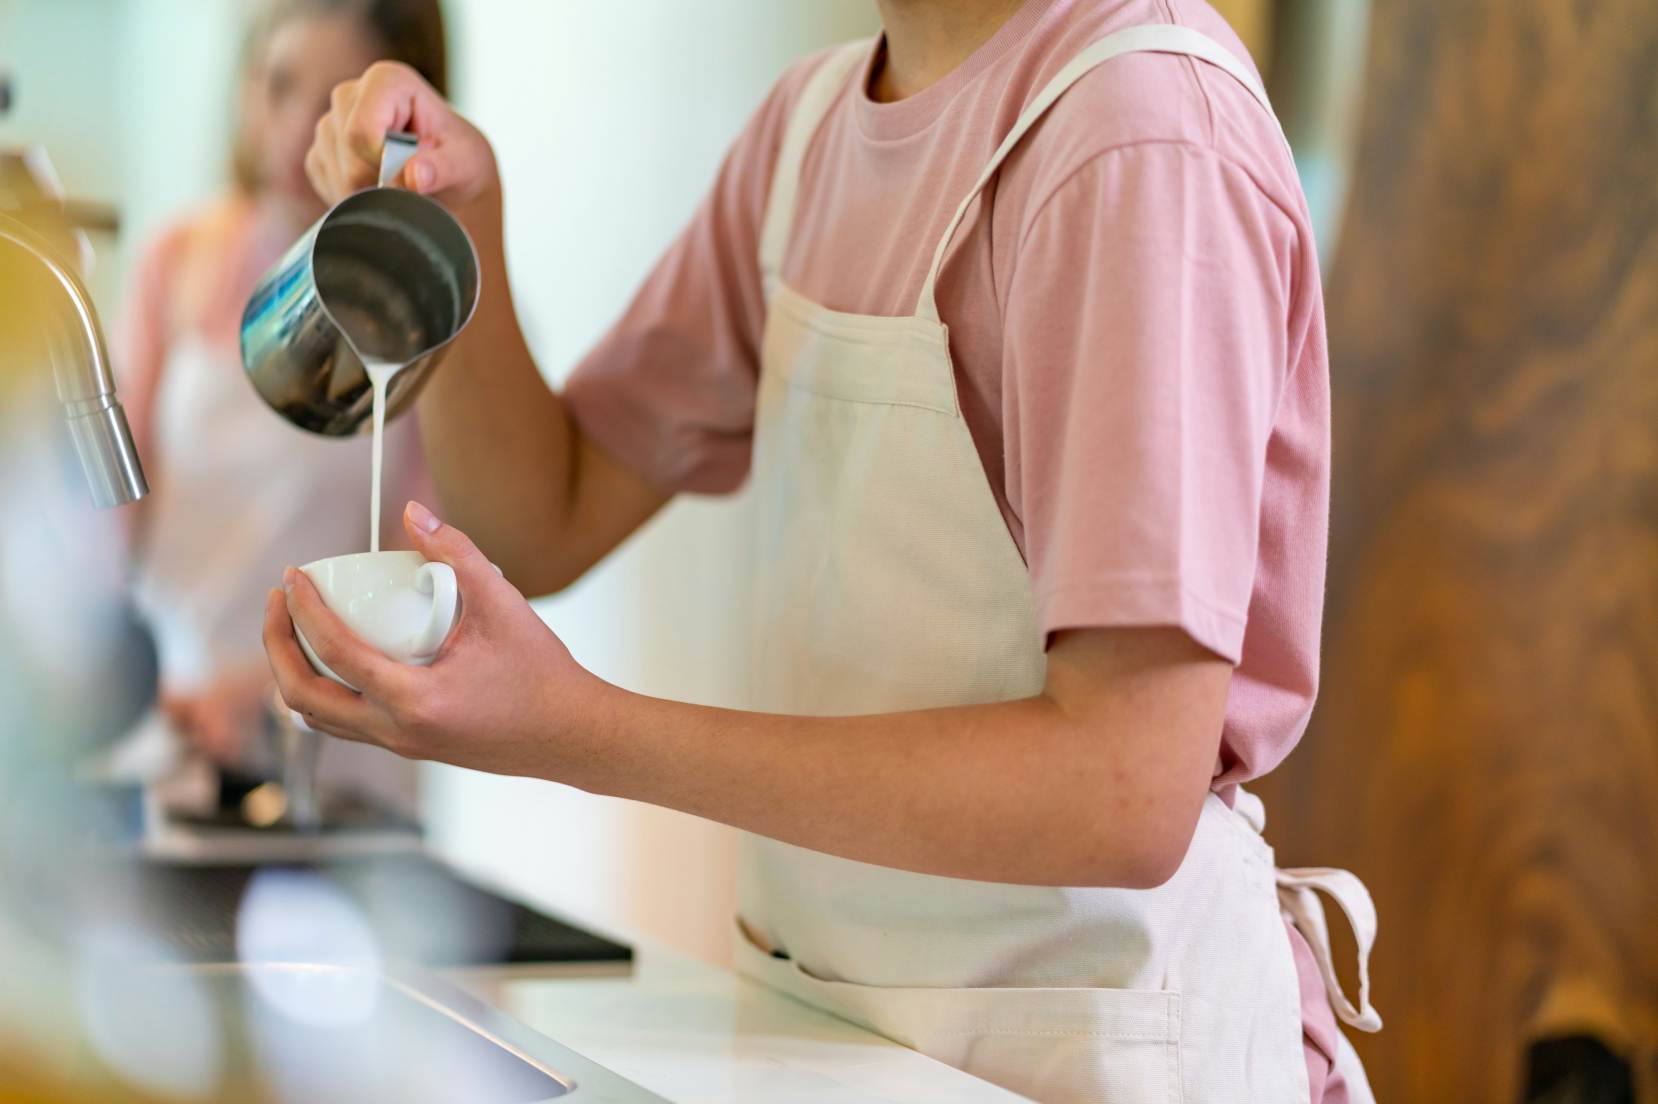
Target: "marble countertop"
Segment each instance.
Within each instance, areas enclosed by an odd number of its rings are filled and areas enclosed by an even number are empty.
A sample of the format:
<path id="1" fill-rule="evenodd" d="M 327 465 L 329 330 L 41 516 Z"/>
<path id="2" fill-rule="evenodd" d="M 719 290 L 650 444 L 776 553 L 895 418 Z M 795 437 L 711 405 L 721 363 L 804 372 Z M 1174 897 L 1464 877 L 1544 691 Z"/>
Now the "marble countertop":
<path id="1" fill-rule="evenodd" d="M 781 1104 L 1005 1104 L 1026 1099 L 942 1064 L 740 976 L 646 941 L 637 941 L 633 973 L 606 977 L 574 977 L 544 971 L 503 969 L 448 975 L 451 981 L 528 1026 L 643 1087 L 680 1104 L 750 1101 Z"/>

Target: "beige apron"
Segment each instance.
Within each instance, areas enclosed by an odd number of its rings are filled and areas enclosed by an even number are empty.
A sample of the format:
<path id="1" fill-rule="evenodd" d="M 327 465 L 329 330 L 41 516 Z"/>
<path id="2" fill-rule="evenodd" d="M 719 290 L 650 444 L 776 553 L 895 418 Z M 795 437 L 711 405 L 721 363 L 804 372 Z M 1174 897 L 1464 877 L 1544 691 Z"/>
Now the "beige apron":
<path id="1" fill-rule="evenodd" d="M 928 876 L 858 863 L 753 836 L 744 837 L 739 887 L 738 965 L 755 978 L 956 1066 L 1040 1100 L 1294 1102 L 1309 1100 L 1298 980 L 1277 886 L 1288 878 L 1286 906 L 1295 908 L 1330 980 L 1334 980 L 1314 889 L 1334 889 L 1358 924 L 1362 954 L 1374 929 L 1367 895 L 1351 874 L 1275 871 L 1258 800 L 1240 791 L 1234 809 L 1210 794 L 1183 865 L 1169 883 L 1154 890 L 1012 886 Z M 1043 689 L 1046 655 L 1033 611 L 1028 573 L 994 500 L 957 400 L 945 326 L 939 321 L 932 290 L 950 239 L 975 196 L 1027 129 L 1083 72 L 1121 53 L 1150 50 L 1194 55 L 1232 73 L 1266 104 L 1255 77 L 1216 43 L 1183 27 L 1138 27 L 1098 41 L 1065 67 L 1022 115 L 960 207 L 938 247 L 913 317 L 859 316 L 826 309 L 792 291 L 779 280 L 805 146 L 869 47 L 855 43 L 831 55 L 809 79 L 782 139 L 759 257 L 769 293 L 752 467 L 757 519 L 753 708 L 793 714 L 868 714 L 1019 699 Z M 1359 1008 L 1337 1003 L 1349 1023 L 1380 1026 L 1362 993 Z M 1348 1051 L 1348 1075 L 1363 1100 L 1363 1074 Z"/>

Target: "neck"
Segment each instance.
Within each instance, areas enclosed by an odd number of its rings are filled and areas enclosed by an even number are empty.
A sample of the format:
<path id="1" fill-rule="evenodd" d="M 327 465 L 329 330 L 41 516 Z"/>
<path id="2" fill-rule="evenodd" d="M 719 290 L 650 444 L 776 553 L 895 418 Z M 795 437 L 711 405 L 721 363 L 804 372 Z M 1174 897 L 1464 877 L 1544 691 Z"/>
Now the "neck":
<path id="1" fill-rule="evenodd" d="M 876 0 L 885 32 L 885 51 L 869 93 L 879 102 L 895 101 L 916 94 L 946 76 L 996 33 L 1022 5 L 1023 0 Z"/>

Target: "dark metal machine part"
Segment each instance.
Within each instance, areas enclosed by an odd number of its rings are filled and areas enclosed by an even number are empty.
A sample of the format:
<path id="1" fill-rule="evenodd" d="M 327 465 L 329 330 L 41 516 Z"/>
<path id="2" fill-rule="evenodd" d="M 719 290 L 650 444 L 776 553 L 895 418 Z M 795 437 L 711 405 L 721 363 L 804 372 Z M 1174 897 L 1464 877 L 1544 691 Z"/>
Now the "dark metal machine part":
<path id="1" fill-rule="evenodd" d="M 182 960 L 201 963 L 237 961 L 236 916 L 246 888 L 259 870 L 313 873 L 339 887 L 362 908 L 387 958 L 405 960 L 430 968 L 571 963 L 628 965 L 632 958 L 631 948 L 504 898 L 469 881 L 436 860 L 418 853 L 346 859 L 320 864 L 182 864 L 145 860 L 113 867 L 105 878 L 107 904 L 161 938 Z"/>

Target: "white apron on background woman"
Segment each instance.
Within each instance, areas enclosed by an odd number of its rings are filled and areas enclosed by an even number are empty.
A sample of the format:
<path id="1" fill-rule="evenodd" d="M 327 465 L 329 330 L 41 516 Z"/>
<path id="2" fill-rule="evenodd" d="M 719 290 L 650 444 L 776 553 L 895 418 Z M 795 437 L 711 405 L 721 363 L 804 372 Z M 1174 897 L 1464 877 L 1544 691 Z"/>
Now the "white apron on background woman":
<path id="1" fill-rule="evenodd" d="M 1339 1015 L 1364 1030 L 1380 1027 L 1363 989 L 1356 1009 L 1336 989 L 1317 888 L 1335 895 L 1355 924 L 1362 966 L 1375 928 L 1368 895 L 1345 871 L 1276 871 L 1258 799 L 1237 790 L 1233 806 L 1210 794 L 1186 858 L 1170 882 L 1153 890 L 1011 886 L 935 877 L 853 862 L 755 836 L 745 836 L 740 871 L 738 961 L 745 973 L 953 1065 L 1042 1101 L 1303 1102 L 1309 1099 L 1299 984 L 1283 916 L 1291 914 L 1315 951 Z M 1225 69 L 1271 110 L 1252 73 L 1216 43 L 1185 27 L 1148 25 L 1107 36 L 1068 63 L 1022 115 L 950 222 L 911 317 L 876 317 L 835 312 L 807 300 L 780 282 L 802 157 L 822 117 L 869 47 L 861 42 L 837 51 L 809 78 L 783 139 L 761 236 L 760 261 L 769 294 L 752 470 L 757 517 L 753 709 L 794 714 L 871 714 L 1019 699 L 1042 691 L 1046 665 L 1027 570 L 997 506 L 958 402 L 945 328 L 932 291 L 953 234 L 984 184 L 1028 129 L 1081 74 L 1124 53 L 1155 51 L 1190 55 Z M 1369 1098 L 1357 1060 L 1346 1047 L 1338 1063 L 1356 1100 Z"/>
<path id="2" fill-rule="evenodd" d="M 286 566 L 369 548 L 370 442 L 365 436 L 340 441 L 300 431 L 267 407 L 244 378 L 237 349 L 186 330 L 172 342 L 163 365 L 152 416 L 151 448 L 145 462 L 155 473 L 155 491 L 147 503 L 134 565 L 134 599 L 155 637 L 162 684 L 187 693 L 207 686 L 224 672 L 265 662 L 261 634 L 265 597 Z M 379 748 L 325 739 L 318 768 L 321 787 L 348 786 L 414 813 L 417 766 Z M 394 546 L 401 535 L 399 514 L 418 464 L 419 441 L 412 417 L 387 426 L 383 534 Z"/>

